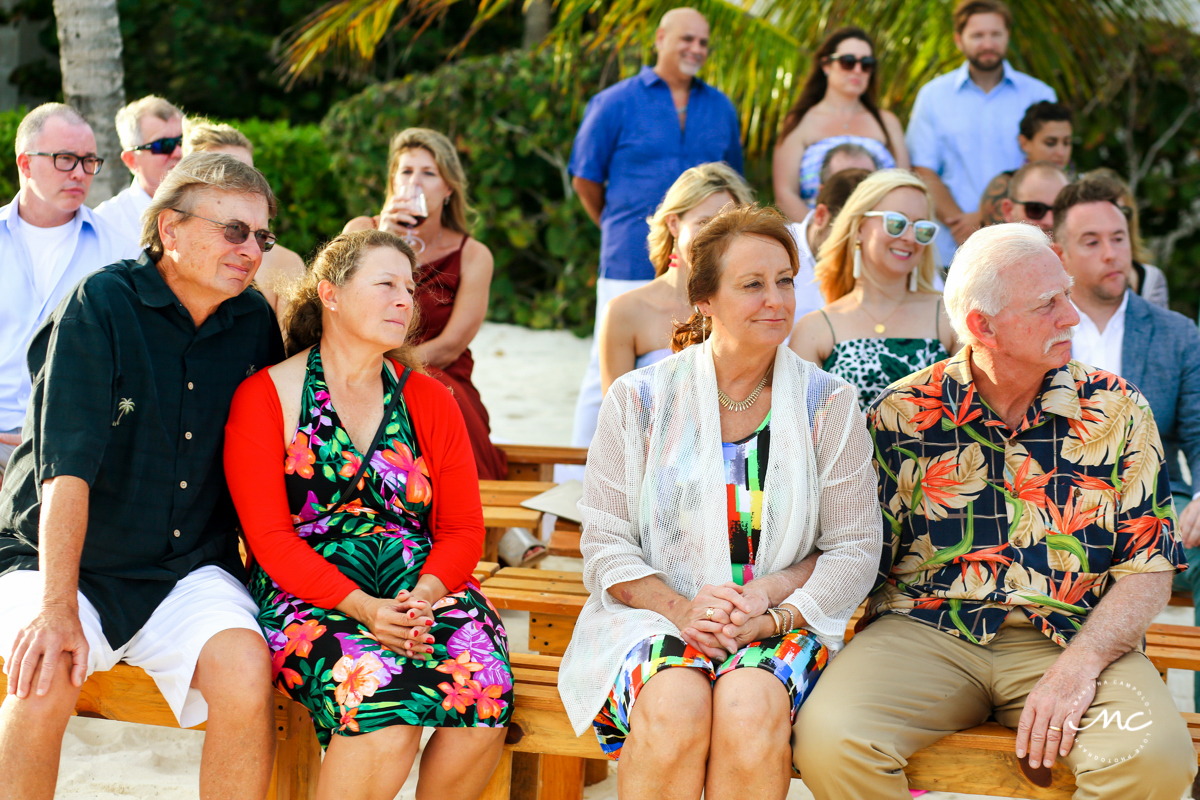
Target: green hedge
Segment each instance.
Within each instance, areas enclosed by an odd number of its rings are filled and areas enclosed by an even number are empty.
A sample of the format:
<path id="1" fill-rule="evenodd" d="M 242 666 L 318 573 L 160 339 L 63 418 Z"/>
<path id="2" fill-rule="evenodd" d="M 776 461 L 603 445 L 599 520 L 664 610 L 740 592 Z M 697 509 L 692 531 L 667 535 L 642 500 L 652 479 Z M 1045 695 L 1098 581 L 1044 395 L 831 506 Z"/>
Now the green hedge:
<path id="1" fill-rule="evenodd" d="M 15 140 L 17 127 L 27 111 L 24 107 L 13 110 L 0 112 L 0 205 L 7 205 L 19 190 L 19 176 L 15 161 Z"/>
<path id="2" fill-rule="evenodd" d="M 471 184 L 469 193 L 478 214 L 472 233 L 492 250 L 496 265 L 488 318 L 539 328 L 569 328 L 581 333 L 592 330 L 600 234 L 572 193 L 567 168 L 572 142 L 588 95 L 582 89 L 565 98 L 554 87 L 552 55 L 514 51 L 505 54 L 460 60 L 435 71 L 369 87 L 354 98 L 335 105 L 322 123 L 337 172 L 341 175 L 348 209 L 354 214 L 378 214 L 385 186 L 389 138 L 404 128 L 418 126 L 439 130 L 455 141 Z M 601 64 L 586 66 L 574 86 L 596 86 Z"/>

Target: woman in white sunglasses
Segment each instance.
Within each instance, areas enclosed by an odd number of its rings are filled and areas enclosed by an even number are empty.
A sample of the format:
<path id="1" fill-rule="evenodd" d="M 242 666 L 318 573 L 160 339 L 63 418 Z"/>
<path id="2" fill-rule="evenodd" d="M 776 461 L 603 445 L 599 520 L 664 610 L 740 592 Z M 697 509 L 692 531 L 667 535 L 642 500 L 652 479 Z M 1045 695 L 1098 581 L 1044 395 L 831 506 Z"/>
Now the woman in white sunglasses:
<path id="1" fill-rule="evenodd" d="M 932 244 L 937 232 L 932 198 L 923 182 L 909 171 L 895 169 L 876 172 L 861 183 L 844 206 L 818 256 L 815 274 L 827 306 L 798 320 L 789 344 L 797 354 L 855 385 L 864 411 L 890 383 L 948 357 L 958 346 L 935 284 L 937 269 Z"/>

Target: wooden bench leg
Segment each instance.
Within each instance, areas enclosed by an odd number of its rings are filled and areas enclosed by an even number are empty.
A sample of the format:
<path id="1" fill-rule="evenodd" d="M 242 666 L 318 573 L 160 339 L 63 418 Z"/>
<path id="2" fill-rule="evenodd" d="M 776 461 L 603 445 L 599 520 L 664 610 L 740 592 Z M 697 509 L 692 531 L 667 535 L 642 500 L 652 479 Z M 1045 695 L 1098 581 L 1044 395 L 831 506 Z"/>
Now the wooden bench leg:
<path id="1" fill-rule="evenodd" d="M 513 769 L 513 751 L 504 750 L 500 760 L 489 782 L 478 800 L 510 800 L 510 787 Z"/>
<path id="2" fill-rule="evenodd" d="M 299 704 L 278 696 L 275 701 L 288 707 L 288 729 L 286 738 L 278 741 L 274 769 L 266 800 L 314 800 L 321 764 L 321 751 L 309 713 Z"/>
<path id="3" fill-rule="evenodd" d="M 524 753 L 515 753 L 512 774 L 511 800 L 581 800 L 583 795 L 585 771 L 585 759 L 574 757 Z"/>
<path id="4" fill-rule="evenodd" d="M 588 759 L 585 764 L 585 786 L 591 786 L 602 782 L 608 778 L 609 774 L 609 766 L 612 762 L 607 759 Z"/>

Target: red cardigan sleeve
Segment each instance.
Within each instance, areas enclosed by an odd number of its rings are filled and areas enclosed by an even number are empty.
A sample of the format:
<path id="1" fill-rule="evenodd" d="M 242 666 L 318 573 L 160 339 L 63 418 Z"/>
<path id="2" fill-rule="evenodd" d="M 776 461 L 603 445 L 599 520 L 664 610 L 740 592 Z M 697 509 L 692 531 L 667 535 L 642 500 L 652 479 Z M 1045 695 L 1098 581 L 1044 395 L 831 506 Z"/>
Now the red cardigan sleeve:
<path id="1" fill-rule="evenodd" d="M 283 469 L 286 454 L 281 407 L 277 391 L 268 372 L 265 368 L 244 381 L 235 393 L 225 431 L 224 461 L 226 478 L 252 556 L 281 588 L 303 600 L 323 608 L 332 609 L 357 588 L 356 584 L 311 548 L 296 532 L 288 506 Z"/>
<path id="2" fill-rule="evenodd" d="M 438 577 L 452 593 L 466 586 L 482 554 L 484 531 L 478 474 L 465 423 L 458 405 L 442 383 L 425 375 L 412 374 L 404 391 L 422 454 L 429 468 L 433 492 L 433 505 L 430 521 L 432 547 L 421 573 Z"/>

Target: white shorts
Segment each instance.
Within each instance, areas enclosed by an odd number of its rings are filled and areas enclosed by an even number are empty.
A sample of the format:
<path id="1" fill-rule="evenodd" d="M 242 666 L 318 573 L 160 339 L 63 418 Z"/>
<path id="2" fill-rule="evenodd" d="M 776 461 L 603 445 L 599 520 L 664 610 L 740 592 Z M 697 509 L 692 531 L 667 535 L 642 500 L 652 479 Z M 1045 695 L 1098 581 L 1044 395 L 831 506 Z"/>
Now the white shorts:
<path id="1" fill-rule="evenodd" d="M 181 727 L 192 727 L 207 720 L 208 706 L 200 691 L 190 687 L 202 647 L 215 635 L 228 629 L 247 629 L 262 635 L 256 619 L 258 609 L 244 586 L 218 566 L 204 566 L 179 581 L 133 638 L 117 650 L 112 649 L 104 635 L 98 612 L 81 592 L 78 597 L 80 619 L 89 647 L 87 674 L 109 671 L 120 661 L 142 668 L 152 677 Z M 0 577 L 0 653 L 5 659 L 4 669 L 8 674 L 12 651 L 18 632 L 37 616 L 42 596 L 42 574 L 36 571 L 22 569 Z"/>

